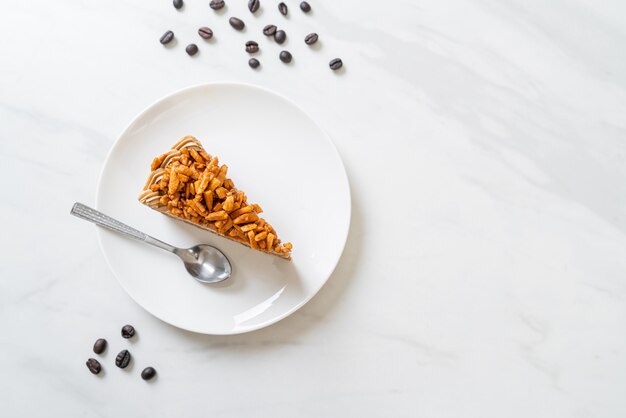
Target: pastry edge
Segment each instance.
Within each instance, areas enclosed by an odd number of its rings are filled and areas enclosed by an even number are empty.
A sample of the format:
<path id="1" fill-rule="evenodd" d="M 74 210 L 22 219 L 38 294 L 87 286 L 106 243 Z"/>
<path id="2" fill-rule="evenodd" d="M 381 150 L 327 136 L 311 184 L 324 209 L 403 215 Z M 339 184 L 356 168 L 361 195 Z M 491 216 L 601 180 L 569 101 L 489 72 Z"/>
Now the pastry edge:
<path id="1" fill-rule="evenodd" d="M 270 251 L 256 250 L 252 248 L 248 245 L 241 241 L 225 235 L 220 234 L 212 229 L 195 223 L 190 221 L 186 219 L 181 218 L 170 213 L 166 210 L 164 210 L 160 207 L 155 207 L 151 205 L 147 202 L 142 201 L 140 197 L 144 195 L 145 191 L 143 191 L 138 199 L 140 203 L 160 213 L 179 221 L 181 221 L 200 229 L 208 231 L 218 236 L 240 244 L 252 250 L 273 255 L 289 261 L 291 261 L 291 253 L 279 253 L 274 251 Z"/>

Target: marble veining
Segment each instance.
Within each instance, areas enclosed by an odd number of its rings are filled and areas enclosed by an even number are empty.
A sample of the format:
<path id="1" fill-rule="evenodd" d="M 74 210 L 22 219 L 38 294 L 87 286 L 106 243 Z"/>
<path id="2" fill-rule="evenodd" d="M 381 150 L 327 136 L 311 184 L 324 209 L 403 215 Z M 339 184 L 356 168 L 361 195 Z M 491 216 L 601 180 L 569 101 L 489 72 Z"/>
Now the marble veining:
<path id="1" fill-rule="evenodd" d="M 0 14 L 2 64 L 0 68 L 0 205 L 2 262 L 0 272 L 0 415 L 10 417 L 173 417 L 345 417 L 530 417 L 623 418 L 626 414 L 626 192 L 626 4 L 622 1 L 425 0 L 310 2 L 314 11 L 305 16 L 292 1 L 288 20 L 278 14 L 275 1 L 261 0 L 262 8 L 253 19 L 244 2 L 227 1 L 228 9 L 216 15 L 205 0 L 188 0 L 179 12 L 167 1 L 28 0 L 13 3 Z M 221 337 L 192 334 L 170 326 L 149 315 L 126 295 L 104 263 L 93 227 L 68 216 L 73 201 L 94 202 L 98 177 L 109 148 L 133 117 L 153 101 L 182 87 L 220 80 L 253 83 L 282 93 L 303 107 L 331 135 L 344 160 L 352 188 L 352 224 L 345 253 L 330 281 L 310 303 L 278 324 L 249 334 Z M 90 376 L 84 364 L 99 336 L 109 339 L 102 377 Z M 288 40 L 281 48 L 259 33 L 269 22 L 287 30 Z M 260 70 L 251 71 L 242 45 L 252 38 L 260 43 Z M 112 365 L 117 352 L 127 347 L 136 359 L 126 372 Z M 158 379 L 147 385 L 138 375 L 148 364 L 158 369 Z M 120 339 L 120 327 L 130 322 L 138 329 L 134 342 Z M 177 43 L 165 49 L 157 41 L 168 28 L 176 33 Z M 232 14 L 246 20 L 246 32 L 233 32 L 227 21 Z M 207 44 L 195 34 L 199 26 L 211 26 L 216 36 Z M 313 50 L 302 42 L 305 34 L 316 31 L 321 39 Z M 339 55 L 346 65 L 339 74 L 328 70 L 328 62 Z M 295 58 L 289 67 L 277 60 L 280 49 L 289 49 Z M 190 59 L 183 51 L 188 42 L 198 43 L 201 53 Z"/>

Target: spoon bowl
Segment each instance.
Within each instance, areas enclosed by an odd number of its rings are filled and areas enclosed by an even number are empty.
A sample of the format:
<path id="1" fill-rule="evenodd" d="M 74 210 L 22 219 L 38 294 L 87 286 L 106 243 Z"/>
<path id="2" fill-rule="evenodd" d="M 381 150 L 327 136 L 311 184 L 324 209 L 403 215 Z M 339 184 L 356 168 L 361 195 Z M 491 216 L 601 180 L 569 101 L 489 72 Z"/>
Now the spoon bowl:
<path id="1" fill-rule="evenodd" d="M 232 267 L 227 257 L 218 249 L 209 245 L 202 244 L 186 249 L 177 249 L 175 252 L 182 260 L 188 273 L 200 282 L 209 283 L 216 283 L 228 279 L 232 273 Z"/>

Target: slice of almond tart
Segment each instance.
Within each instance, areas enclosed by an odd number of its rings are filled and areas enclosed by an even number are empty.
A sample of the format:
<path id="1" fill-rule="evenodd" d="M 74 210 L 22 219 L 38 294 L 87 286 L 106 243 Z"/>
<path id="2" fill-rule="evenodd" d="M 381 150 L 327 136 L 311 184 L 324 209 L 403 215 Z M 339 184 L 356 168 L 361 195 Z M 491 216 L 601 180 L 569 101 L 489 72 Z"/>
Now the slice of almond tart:
<path id="1" fill-rule="evenodd" d="M 185 136 L 174 145 L 169 151 L 153 160 L 149 177 L 139 197 L 140 202 L 164 214 L 238 242 L 253 249 L 269 253 L 291 260 L 292 243 L 282 243 L 273 227 L 258 215 L 263 211 L 258 204 L 248 202 L 244 192 L 236 188 L 233 180 L 227 177 L 228 166 L 219 164 L 218 158 L 207 153 L 199 141 L 192 136 Z"/>

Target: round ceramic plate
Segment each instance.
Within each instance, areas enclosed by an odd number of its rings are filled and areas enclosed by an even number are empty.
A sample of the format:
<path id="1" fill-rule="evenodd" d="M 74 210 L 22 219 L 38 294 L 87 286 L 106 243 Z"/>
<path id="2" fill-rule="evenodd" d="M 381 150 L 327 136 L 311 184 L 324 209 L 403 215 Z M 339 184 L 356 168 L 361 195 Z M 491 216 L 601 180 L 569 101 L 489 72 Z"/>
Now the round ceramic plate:
<path id="1" fill-rule="evenodd" d="M 294 103 L 270 91 L 249 85 L 220 83 L 196 86 L 179 91 L 158 101 L 140 114 L 121 135 L 109 153 L 100 178 L 96 206 L 99 210 L 148 234 L 178 247 L 188 247 L 202 242 L 221 249 L 233 263 L 233 276 L 220 284 L 201 284 L 189 276 L 178 258 L 161 250 L 98 228 L 101 247 L 112 271 L 122 286 L 137 303 L 161 320 L 184 329 L 205 334 L 235 334 L 254 330 L 270 325 L 291 314 L 313 297 L 331 275 L 343 251 L 349 227 L 351 208 L 349 185 L 340 156 L 326 133 Z M 207 151 L 229 166 L 228 174 L 238 188 L 246 192 L 250 202 L 260 203 L 264 211 L 262 216 L 274 226 L 283 242 L 293 242 L 292 262 L 262 253 L 163 215 L 139 203 L 137 197 L 148 176 L 152 159 L 168 150 L 177 140 L 186 135 L 193 135 L 201 141 Z"/>

